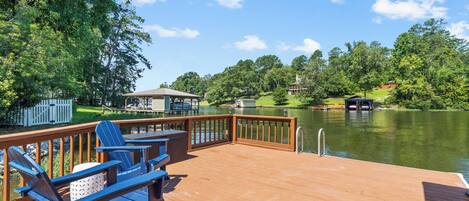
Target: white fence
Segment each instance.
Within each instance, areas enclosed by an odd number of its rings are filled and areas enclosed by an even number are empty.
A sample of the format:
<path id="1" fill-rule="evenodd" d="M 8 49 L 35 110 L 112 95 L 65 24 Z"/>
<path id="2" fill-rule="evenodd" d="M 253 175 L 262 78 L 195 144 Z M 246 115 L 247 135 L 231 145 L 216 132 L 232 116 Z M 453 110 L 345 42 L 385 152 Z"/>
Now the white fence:
<path id="1" fill-rule="evenodd" d="M 48 100 L 43 100 L 36 105 L 32 107 L 28 108 L 20 108 L 15 112 L 8 117 L 11 125 L 16 125 L 29 126 L 49 124 L 66 123 L 70 122 L 72 118 L 72 99 L 46 99 Z"/>

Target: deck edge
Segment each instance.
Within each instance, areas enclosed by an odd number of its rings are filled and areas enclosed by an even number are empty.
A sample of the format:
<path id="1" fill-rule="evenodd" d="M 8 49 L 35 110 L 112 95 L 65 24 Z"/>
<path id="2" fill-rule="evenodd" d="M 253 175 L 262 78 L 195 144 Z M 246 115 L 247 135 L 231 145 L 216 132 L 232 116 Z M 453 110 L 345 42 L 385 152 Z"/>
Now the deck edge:
<path id="1" fill-rule="evenodd" d="M 464 185 L 467 190 L 469 187 L 469 186 L 466 180 L 465 179 L 463 174 L 461 173 L 454 173 L 452 174 L 456 174 L 460 179 Z"/>

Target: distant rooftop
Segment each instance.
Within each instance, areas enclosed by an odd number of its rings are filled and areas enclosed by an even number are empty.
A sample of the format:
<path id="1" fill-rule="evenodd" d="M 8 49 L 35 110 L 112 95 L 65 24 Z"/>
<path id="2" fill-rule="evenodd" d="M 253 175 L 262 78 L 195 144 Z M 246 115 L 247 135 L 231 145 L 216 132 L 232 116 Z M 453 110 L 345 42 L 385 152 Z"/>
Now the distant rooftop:
<path id="1" fill-rule="evenodd" d="M 142 91 L 131 93 L 124 94 L 123 96 L 134 97 L 156 97 L 169 96 L 173 97 L 192 98 L 199 98 L 199 96 L 194 94 L 192 94 L 185 92 L 175 90 L 167 88 L 159 88 L 157 89 Z"/>

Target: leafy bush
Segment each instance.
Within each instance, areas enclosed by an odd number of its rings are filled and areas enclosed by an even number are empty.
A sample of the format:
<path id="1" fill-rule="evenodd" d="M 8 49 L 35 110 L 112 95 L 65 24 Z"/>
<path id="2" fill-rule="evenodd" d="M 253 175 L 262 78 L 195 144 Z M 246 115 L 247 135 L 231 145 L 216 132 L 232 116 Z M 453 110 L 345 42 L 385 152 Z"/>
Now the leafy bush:
<path id="1" fill-rule="evenodd" d="M 288 100 L 287 95 L 287 90 L 284 88 L 279 87 L 275 89 L 272 94 L 273 98 L 274 101 L 276 105 L 284 105 L 286 104 Z"/>

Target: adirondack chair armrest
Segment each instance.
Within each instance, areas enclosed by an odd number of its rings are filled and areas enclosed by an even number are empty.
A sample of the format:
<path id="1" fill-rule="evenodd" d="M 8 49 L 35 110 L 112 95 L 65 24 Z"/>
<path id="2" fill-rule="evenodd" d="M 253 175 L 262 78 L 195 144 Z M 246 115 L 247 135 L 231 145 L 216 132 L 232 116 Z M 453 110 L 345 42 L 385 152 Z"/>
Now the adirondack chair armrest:
<path id="1" fill-rule="evenodd" d="M 152 147 L 150 146 L 111 146 L 107 147 L 102 146 L 98 147 L 95 147 L 96 151 L 101 152 L 129 152 L 136 151 L 147 150 Z"/>
<path id="2" fill-rule="evenodd" d="M 65 186 L 74 181 L 81 179 L 104 172 L 105 171 L 109 171 L 114 168 L 115 172 L 116 172 L 118 166 L 121 162 L 116 160 L 112 160 L 112 161 L 107 162 L 93 167 L 88 169 L 83 170 L 78 172 L 69 174 L 64 176 L 51 179 L 52 184 L 57 187 L 59 188 Z"/>
<path id="3" fill-rule="evenodd" d="M 24 186 L 22 187 L 21 187 L 14 189 L 14 193 L 15 192 L 21 195 L 22 196 L 26 196 L 28 192 L 32 189 L 30 186 Z"/>
<path id="4" fill-rule="evenodd" d="M 160 192 L 156 192 L 162 197 L 162 186 L 163 178 L 167 176 L 167 172 L 159 170 L 157 171 L 152 171 L 148 173 L 129 179 L 122 181 L 107 187 L 101 191 L 78 200 L 79 201 L 100 201 L 109 200 L 120 196 L 128 193 L 156 183 L 158 184 L 159 189 L 153 189 Z M 147 192 L 150 193 L 156 193 L 154 192 Z"/>
<path id="5" fill-rule="evenodd" d="M 127 140 L 124 142 L 129 143 L 135 143 L 133 144 L 142 143 L 165 143 L 169 141 L 170 140 L 166 138 L 162 138 L 160 139 L 151 139 L 135 140 Z"/>
<path id="6" fill-rule="evenodd" d="M 149 160 L 148 163 L 150 164 L 151 170 L 162 167 L 162 166 L 167 164 L 170 160 L 170 156 L 167 154 L 161 154 L 161 155 L 155 158 Z"/>

